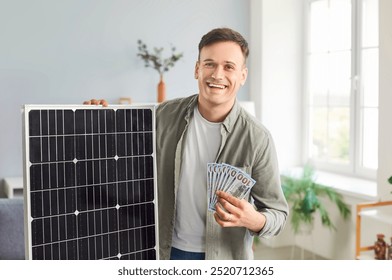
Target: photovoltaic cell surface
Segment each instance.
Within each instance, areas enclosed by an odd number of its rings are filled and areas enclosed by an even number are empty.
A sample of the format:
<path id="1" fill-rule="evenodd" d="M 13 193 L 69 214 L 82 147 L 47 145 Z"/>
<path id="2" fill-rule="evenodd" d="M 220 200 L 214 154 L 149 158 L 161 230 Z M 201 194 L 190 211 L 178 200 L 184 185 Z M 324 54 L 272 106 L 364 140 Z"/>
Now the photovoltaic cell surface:
<path id="1" fill-rule="evenodd" d="M 25 164 L 24 175 L 25 191 L 26 257 L 30 259 L 157 259 L 158 242 L 157 233 L 157 210 L 155 168 L 155 113 L 154 106 L 124 106 L 103 108 L 88 106 L 46 106 L 24 105 L 24 146 Z"/>

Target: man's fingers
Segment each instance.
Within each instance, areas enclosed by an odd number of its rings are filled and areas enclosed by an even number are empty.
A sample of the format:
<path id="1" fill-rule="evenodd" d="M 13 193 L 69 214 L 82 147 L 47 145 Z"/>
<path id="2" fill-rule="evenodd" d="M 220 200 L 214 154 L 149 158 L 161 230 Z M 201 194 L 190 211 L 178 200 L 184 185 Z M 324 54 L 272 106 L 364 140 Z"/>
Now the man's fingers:
<path id="1" fill-rule="evenodd" d="M 237 212 L 236 208 L 234 206 L 227 202 L 226 203 L 222 203 L 220 200 L 219 203 L 216 204 L 216 213 L 221 219 L 222 220 L 226 222 L 234 222 L 234 218 Z"/>
<path id="2" fill-rule="evenodd" d="M 237 207 L 228 201 L 223 198 L 219 198 L 218 201 L 217 205 L 216 203 L 216 208 L 220 207 L 218 208 L 222 209 L 222 213 L 226 213 L 227 212 L 236 214 L 237 212 L 238 214 L 238 207 Z M 225 217 L 226 221 L 227 220 L 226 218 L 228 217 Z"/>
<path id="3" fill-rule="evenodd" d="M 241 200 L 225 192 L 221 191 L 217 191 L 216 193 L 218 197 L 223 199 L 227 201 L 237 207 L 240 205 Z"/>
<path id="4" fill-rule="evenodd" d="M 234 216 L 232 214 L 226 213 L 226 215 L 224 216 L 219 215 L 216 211 L 214 214 L 214 217 L 217 223 L 223 227 L 233 226 L 234 221 L 233 218 Z"/>
<path id="5" fill-rule="evenodd" d="M 108 102 L 106 100 L 102 99 L 92 99 L 90 100 L 84 101 L 83 104 L 86 105 L 103 105 L 101 106 L 106 107 L 108 106 Z"/>

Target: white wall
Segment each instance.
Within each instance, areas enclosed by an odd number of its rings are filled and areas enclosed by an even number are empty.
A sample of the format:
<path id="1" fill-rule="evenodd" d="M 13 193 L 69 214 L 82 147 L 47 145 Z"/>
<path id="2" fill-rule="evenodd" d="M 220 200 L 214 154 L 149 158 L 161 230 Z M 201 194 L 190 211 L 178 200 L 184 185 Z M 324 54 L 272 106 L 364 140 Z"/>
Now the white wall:
<path id="1" fill-rule="evenodd" d="M 302 28 L 303 11 L 302 0 L 285 0 L 263 1 L 253 0 L 251 4 L 251 47 L 258 52 L 252 66 L 252 71 L 256 72 L 261 76 L 250 75 L 250 83 L 251 97 L 257 105 L 257 116 L 271 132 L 275 141 L 280 167 L 282 171 L 301 163 L 301 121 L 302 81 L 303 53 L 302 48 L 303 35 Z"/>
<path id="2" fill-rule="evenodd" d="M 388 0 L 379 0 L 379 11 L 380 21 L 379 38 L 380 42 L 379 49 L 379 129 L 379 158 L 378 177 L 377 181 L 378 185 L 378 191 L 379 197 L 383 200 L 392 200 L 392 185 L 388 184 L 387 180 L 392 174 L 392 128 L 391 124 L 392 116 L 392 28 L 392 1 Z"/>
<path id="3" fill-rule="evenodd" d="M 5 177 L 22 175 L 21 117 L 20 110 L 22 104 L 80 104 L 85 100 L 93 98 L 104 98 L 113 104 L 120 97 L 130 97 L 136 102 L 154 102 L 156 98 L 156 88 L 159 77 L 155 70 L 144 67 L 144 63 L 137 57 L 137 40 L 141 39 L 150 47 L 163 47 L 169 50 L 172 43 L 180 51 L 184 51 L 184 57 L 165 76 L 168 99 L 197 93 L 197 84 L 193 77 L 193 71 L 198 52 L 197 46 L 201 36 L 213 28 L 224 26 L 236 29 L 247 38 L 249 34 L 249 0 L 142 0 L 34 0 L 0 0 L 0 95 L 2 102 L 0 125 L 0 180 Z M 248 100 L 248 85 L 239 92 L 239 99 Z"/>

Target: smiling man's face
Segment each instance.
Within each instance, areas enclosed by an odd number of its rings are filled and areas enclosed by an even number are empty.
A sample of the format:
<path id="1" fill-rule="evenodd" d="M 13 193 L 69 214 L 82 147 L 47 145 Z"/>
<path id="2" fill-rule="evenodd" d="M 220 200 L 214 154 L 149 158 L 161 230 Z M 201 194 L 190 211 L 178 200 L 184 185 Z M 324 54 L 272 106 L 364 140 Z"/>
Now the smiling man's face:
<path id="1" fill-rule="evenodd" d="M 195 67 L 195 78 L 198 79 L 199 93 L 199 101 L 204 104 L 208 104 L 213 106 L 222 105 L 226 105 L 223 107 L 231 107 L 234 103 L 239 88 L 245 83 L 248 71 L 245 65 L 245 59 L 239 45 L 230 41 L 225 42 L 219 42 L 203 47 L 200 52 L 200 57 Z"/>

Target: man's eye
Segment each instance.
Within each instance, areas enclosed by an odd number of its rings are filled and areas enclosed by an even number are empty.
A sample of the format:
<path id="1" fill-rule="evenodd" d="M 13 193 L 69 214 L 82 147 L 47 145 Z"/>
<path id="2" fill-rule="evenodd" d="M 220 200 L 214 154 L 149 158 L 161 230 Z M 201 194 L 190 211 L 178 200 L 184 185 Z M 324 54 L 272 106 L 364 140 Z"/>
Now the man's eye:
<path id="1" fill-rule="evenodd" d="M 213 68 L 213 63 L 205 63 L 205 67 L 211 68 L 212 66 Z"/>

